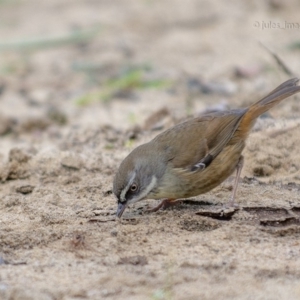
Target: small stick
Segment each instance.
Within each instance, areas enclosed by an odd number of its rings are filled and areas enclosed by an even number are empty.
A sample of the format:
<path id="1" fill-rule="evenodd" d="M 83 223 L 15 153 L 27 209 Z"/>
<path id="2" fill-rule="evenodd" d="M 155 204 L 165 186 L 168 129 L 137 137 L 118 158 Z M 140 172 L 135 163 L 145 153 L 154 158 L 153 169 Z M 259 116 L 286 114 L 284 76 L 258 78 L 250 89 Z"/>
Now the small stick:
<path id="1" fill-rule="evenodd" d="M 260 41 L 261 46 L 267 50 L 273 57 L 276 61 L 277 63 L 282 69 L 286 74 L 292 77 L 296 77 L 295 73 L 292 71 L 291 70 L 284 62 L 275 52 L 271 50 L 261 42 Z"/>

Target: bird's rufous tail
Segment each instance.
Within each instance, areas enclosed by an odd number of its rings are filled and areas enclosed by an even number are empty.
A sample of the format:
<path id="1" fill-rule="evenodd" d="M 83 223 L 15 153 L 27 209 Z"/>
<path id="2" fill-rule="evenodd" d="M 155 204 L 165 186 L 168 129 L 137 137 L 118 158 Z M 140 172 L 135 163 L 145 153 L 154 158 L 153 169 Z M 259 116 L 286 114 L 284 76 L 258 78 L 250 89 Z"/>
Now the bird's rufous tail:
<path id="1" fill-rule="evenodd" d="M 294 78 L 284 82 L 266 96 L 254 104 L 250 106 L 241 121 L 240 126 L 246 130 L 241 132 L 248 132 L 254 123 L 257 117 L 258 117 L 286 98 L 300 92 L 300 86 L 298 86 L 299 78 Z"/>

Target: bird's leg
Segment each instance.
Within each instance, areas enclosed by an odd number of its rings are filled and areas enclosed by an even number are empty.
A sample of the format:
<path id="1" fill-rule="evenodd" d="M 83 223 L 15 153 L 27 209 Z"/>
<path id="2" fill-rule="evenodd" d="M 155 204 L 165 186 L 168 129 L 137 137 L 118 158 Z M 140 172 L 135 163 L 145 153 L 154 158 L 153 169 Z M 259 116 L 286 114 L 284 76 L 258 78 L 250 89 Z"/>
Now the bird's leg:
<path id="1" fill-rule="evenodd" d="M 235 199 L 238 186 L 241 173 L 244 163 L 244 157 L 241 155 L 237 164 L 236 169 L 236 175 L 234 184 L 233 189 L 232 195 L 230 200 L 227 204 L 226 206 L 229 207 L 234 207 L 239 205 L 235 204 Z"/>
<path id="2" fill-rule="evenodd" d="M 155 212 L 159 210 L 160 209 L 165 209 L 172 206 L 179 204 L 182 201 L 174 201 L 177 199 L 172 199 L 166 198 L 168 199 L 163 199 L 158 205 L 153 208 L 146 210 L 149 212 Z"/>

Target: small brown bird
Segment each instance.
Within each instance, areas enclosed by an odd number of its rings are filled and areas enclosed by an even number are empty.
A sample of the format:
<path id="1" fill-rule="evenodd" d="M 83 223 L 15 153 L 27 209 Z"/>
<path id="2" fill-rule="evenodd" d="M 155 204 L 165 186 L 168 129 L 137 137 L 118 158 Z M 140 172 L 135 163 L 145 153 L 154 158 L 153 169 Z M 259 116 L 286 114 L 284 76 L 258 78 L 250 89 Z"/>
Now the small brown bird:
<path id="1" fill-rule="evenodd" d="M 247 137 L 257 118 L 282 100 L 300 91 L 300 86 L 297 86 L 299 80 L 295 78 L 283 83 L 259 101 L 247 108 L 211 113 L 181 123 L 165 131 L 157 136 L 151 141 L 136 148 L 123 160 L 114 178 L 113 191 L 118 200 L 117 216 L 121 217 L 125 209 L 128 205 L 144 199 L 164 199 L 153 211 L 171 205 L 174 200 L 192 197 L 210 191 L 221 183 L 236 170 L 236 177 L 231 198 L 229 205 L 233 206 L 243 162 L 242 152 L 244 148 Z"/>

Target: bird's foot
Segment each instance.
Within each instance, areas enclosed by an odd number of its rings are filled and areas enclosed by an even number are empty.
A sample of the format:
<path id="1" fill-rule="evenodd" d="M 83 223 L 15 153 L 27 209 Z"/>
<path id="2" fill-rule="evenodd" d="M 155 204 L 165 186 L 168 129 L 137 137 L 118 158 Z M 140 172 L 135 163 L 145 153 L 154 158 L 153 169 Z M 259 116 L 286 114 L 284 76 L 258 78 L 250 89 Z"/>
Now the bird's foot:
<path id="1" fill-rule="evenodd" d="M 181 203 L 181 201 L 176 201 L 173 199 L 165 199 L 161 201 L 158 205 L 153 208 L 147 209 L 147 212 L 155 212 L 161 209 L 165 210 L 166 209 L 173 206 Z"/>
<path id="2" fill-rule="evenodd" d="M 225 209 L 236 208 L 234 209 L 239 209 L 240 206 L 235 201 L 231 200 L 227 203 L 225 204 L 223 204 L 223 208 Z"/>

